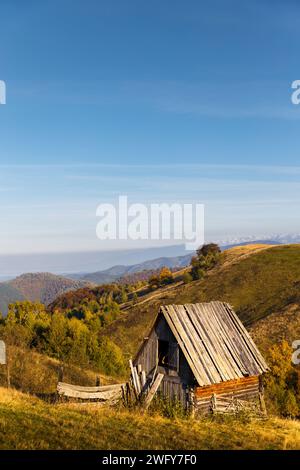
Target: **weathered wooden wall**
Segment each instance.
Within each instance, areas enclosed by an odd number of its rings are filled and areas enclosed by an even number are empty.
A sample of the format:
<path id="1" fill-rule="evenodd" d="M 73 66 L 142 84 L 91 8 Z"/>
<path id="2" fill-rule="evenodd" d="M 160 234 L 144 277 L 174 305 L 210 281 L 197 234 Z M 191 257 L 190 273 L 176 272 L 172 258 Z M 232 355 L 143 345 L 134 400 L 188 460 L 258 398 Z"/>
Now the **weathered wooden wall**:
<path id="1" fill-rule="evenodd" d="M 164 373 L 164 378 L 158 390 L 166 397 L 173 399 L 175 398 L 181 401 L 185 406 L 186 402 L 186 395 L 187 387 L 195 384 L 193 374 L 182 352 L 178 346 L 176 339 L 163 316 L 161 316 L 152 330 L 148 338 L 146 339 L 134 361 L 135 366 L 141 364 L 143 370 L 145 370 L 147 376 L 152 376 L 155 372 Z M 171 368 L 158 366 L 158 339 L 169 342 L 170 346 L 170 355 L 174 358 L 172 362 L 178 366 Z"/>
<path id="2" fill-rule="evenodd" d="M 211 407 L 211 400 L 213 393 L 218 397 L 223 397 L 228 398 L 235 397 L 242 400 L 253 400 L 259 398 L 259 377 L 255 376 L 251 376 L 238 379 L 202 387 L 195 387 L 195 407 L 197 413 L 206 413 L 210 411 Z"/>
<path id="3" fill-rule="evenodd" d="M 153 329 L 148 338 L 144 342 L 139 352 L 134 361 L 134 364 L 136 367 L 139 363 L 143 368 L 141 369 L 145 371 L 147 376 L 152 375 L 155 371 L 157 363 L 157 342 L 158 338 L 155 329 Z"/>

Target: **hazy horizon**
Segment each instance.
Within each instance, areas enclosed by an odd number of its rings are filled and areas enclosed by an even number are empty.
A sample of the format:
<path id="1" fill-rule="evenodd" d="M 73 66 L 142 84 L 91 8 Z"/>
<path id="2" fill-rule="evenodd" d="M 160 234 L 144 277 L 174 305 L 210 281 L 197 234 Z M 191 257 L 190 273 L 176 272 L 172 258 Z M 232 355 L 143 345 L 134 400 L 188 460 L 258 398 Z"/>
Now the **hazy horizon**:
<path id="1" fill-rule="evenodd" d="M 171 257 L 184 256 L 192 252 L 186 250 L 183 244 L 167 245 L 154 246 L 146 248 L 135 248 L 124 250 L 109 250 L 66 252 L 14 254 L 0 255 L 0 281 L 7 280 L 19 275 L 26 273 L 49 272 L 56 274 L 67 275 L 83 273 L 88 273 L 105 270 L 117 265 L 126 265 L 128 266 L 163 257 Z M 220 240 L 210 240 L 218 243 L 222 247 L 260 241 L 282 243 L 295 243 L 300 242 L 300 234 L 274 234 L 269 236 L 260 235 L 254 236 L 231 238 Z"/>

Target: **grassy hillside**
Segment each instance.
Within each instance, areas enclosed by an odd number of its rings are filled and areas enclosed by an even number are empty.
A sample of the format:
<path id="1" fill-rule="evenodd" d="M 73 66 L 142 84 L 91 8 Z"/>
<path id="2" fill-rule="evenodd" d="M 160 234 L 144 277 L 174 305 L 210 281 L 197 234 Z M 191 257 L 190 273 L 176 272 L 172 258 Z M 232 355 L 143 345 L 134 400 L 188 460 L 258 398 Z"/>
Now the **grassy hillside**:
<path id="1" fill-rule="evenodd" d="M 289 339 L 297 339 L 298 331 L 300 334 L 300 320 L 297 313 L 300 305 L 300 245 L 288 245 L 271 247 L 258 245 L 231 249 L 224 252 L 221 259 L 221 265 L 210 272 L 205 279 L 178 286 L 161 294 L 157 293 L 155 298 L 142 304 L 134 306 L 124 313 L 120 318 L 104 329 L 104 333 L 109 335 L 117 344 L 122 344 L 125 354 L 130 355 L 134 353 L 158 311 L 160 305 L 172 303 L 179 304 L 201 302 L 215 300 L 227 301 L 233 306 L 241 319 L 248 327 L 252 326 L 259 320 L 272 315 L 276 324 L 275 314 L 281 315 L 293 305 L 296 312 L 294 322 L 297 327 L 291 330 L 279 328 L 272 330 L 272 339 L 276 339 L 275 335 Z"/>
<path id="2" fill-rule="evenodd" d="M 300 338 L 300 311 L 299 304 L 293 303 L 282 309 L 283 310 L 276 311 L 265 318 L 254 323 L 249 329 L 251 335 L 260 348 L 261 352 L 265 354 L 268 350 L 268 349 L 274 345 L 274 341 L 279 342 L 286 339 L 290 345 L 293 341 Z"/>
<path id="3" fill-rule="evenodd" d="M 0 388 L 0 449 L 161 449 L 300 449 L 300 422 L 278 419 L 270 419 L 266 421 L 258 421 L 246 422 L 230 419 L 223 421 L 207 420 L 203 421 L 189 420 L 172 420 L 154 415 L 146 416 L 123 410 L 113 410 L 96 405 L 64 404 L 50 405 L 36 398 L 11 390 Z"/>
<path id="4" fill-rule="evenodd" d="M 34 394 L 53 394 L 56 390 L 58 379 L 58 375 L 61 364 L 58 360 L 36 352 L 34 350 L 22 348 L 14 346 L 8 346 L 8 353 L 11 385 L 16 388 L 22 391 Z M 112 379 L 104 375 L 85 368 L 69 364 L 64 364 L 64 376 L 63 380 L 69 383 L 86 386 L 94 386 L 96 382 L 96 378 L 99 377 L 102 385 L 118 382 L 117 378 Z M 0 372 L 0 386 L 6 386 L 7 382 L 6 373 L 6 369 L 1 365 Z"/>

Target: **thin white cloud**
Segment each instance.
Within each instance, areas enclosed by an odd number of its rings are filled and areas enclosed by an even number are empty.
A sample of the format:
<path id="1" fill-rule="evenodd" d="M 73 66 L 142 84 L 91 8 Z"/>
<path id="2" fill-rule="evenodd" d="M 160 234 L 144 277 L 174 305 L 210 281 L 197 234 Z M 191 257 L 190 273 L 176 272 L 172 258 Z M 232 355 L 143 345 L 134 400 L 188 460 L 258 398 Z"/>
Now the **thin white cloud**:
<path id="1" fill-rule="evenodd" d="M 43 164 L 0 164 L 0 168 L 5 169 L 23 170 L 24 169 L 38 169 L 42 170 L 51 169 L 101 169 L 119 169 L 123 170 L 126 169 L 130 170 L 135 169 L 158 169 L 156 170 L 165 169 L 173 170 L 180 169 L 188 169 L 192 170 L 196 169 L 200 170 L 205 169 L 217 169 L 261 171 L 267 171 L 279 173 L 285 172 L 287 174 L 295 174 L 295 171 L 300 174 L 300 166 L 296 165 L 266 165 L 234 164 L 211 164 L 188 162 L 180 164 L 181 163 L 168 163 L 146 164 L 127 164 L 120 163 L 114 164 L 87 162 L 81 162 L 83 163 Z M 73 178 L 80 177 L 80 175 L 74 175 Z M 72 179 L 72 174 L 68 176 Z"/>

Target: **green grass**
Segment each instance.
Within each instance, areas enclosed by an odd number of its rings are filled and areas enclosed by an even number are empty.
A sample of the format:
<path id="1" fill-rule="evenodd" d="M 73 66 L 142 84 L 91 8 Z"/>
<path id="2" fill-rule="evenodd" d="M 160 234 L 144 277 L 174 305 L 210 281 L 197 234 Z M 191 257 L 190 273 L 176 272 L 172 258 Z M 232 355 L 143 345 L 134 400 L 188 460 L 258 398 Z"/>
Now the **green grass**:
<path id="1" fill-rule="evenodd" d="M 300 449 L 300 423 L 295 421 L 279 419 L 270 419 L 266 421 L 253 421 L 247 423 L 231 419 L 224 421 L 204 420 L 200 421 L 179 419 L 171 420 L 155 415 L 141 415 L 136 412 L 110 409 L 91 405 L 64 404 L 50 405 L 36 398 L 11 390 L 0 388 L 0 449 L 121 449 L 232 449 Z"/>
<path id="2" fill-rule="evenodd" d="M 133 307 L 104 330 L 116 344 L 121 344 L 124 351 L 128 356 L 134 353 L 158 311 L 160 305 L 171 303 L 179 304 L 203 302 L 217 300 L 229 302 L 234 308 L 241 319 L 248 327 L 276 312 L 280 314 L 291 305 L 300 305 L 300 245 L 287 245 L 268 248 L 258 252 L 254 252 L 244 257 L 237 256 L 238 250 L 229 250 L 223 254 L 221 266 L 214 270 L 203 280 L 180 286 L 173 290 L 163 294 L 159 298 L 144 304 Z"/>

